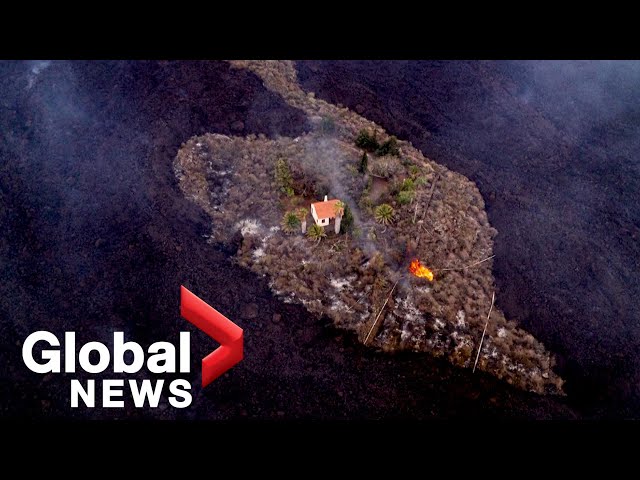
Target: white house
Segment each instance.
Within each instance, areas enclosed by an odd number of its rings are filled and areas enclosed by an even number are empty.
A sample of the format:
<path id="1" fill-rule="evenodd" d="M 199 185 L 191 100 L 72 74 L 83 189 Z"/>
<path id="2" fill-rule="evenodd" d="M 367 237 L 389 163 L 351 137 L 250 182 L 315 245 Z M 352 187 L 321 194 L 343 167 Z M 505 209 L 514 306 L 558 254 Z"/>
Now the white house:
<path id="1" fill-rule="evenodd" d="M 316 225 L 324 227 L 330 224 L 331 219 L 335 219 L 335 233 L 339 233 L 341 220 L 343 213 L 342 202 L 337 199 L 328 200 L 328 198 L 325 194 L 324 201 L 320 202 L 311 203 L 311 213 Z"/>

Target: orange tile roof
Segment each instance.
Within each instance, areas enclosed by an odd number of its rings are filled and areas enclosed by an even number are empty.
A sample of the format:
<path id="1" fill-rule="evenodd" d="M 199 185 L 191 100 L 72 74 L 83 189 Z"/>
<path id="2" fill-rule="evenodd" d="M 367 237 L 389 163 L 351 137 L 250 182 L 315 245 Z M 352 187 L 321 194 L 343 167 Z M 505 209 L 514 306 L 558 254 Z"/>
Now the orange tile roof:
<path id="1" fill-rule="evenodd" d="M 314 208 L 319 219 L 320 218 L 335 218 L 336 214 L 336 204 L 341 200 L 335 199 L 326 201 L 318 202 L 313 203 Z"/>

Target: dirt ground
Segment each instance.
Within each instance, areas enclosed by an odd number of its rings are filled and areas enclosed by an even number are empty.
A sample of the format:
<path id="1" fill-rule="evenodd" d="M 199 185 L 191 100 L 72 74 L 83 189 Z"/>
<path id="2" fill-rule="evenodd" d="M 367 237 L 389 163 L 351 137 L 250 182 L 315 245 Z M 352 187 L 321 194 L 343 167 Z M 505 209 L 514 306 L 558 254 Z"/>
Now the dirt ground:
<path id="1" fill-rule="evenodd" d="M 269 93 L 254 75 L 219 62 L 55 62 L 40 68 L 33 62 L 0 62 L 0 119 L 3 137 L 0 149 L 0 406 L 1 418 L 276 419 L 466 418 L 471 417 L 532 418 L 574 418 L 579 414 L 563 400 L 519 392 L 485 375 L 455 369 L 424 354 L 389 355 L 369 352 L 350 338 L 308 315 L 302 307 L 280 303 L 270 293 L 266 280 L 228 262 L 228 252 L 213 249 L 203 237 L 210 231 L 206 215 L 180 194 L 171 167 L 179 145 L 191 136 L 208 132 L 296 136 L 305 128 L 304 117 Z M 21 342 L 36 329 L 47 329 L 61 336 L 63 331 L 76 330 L 79 344 L 93 340 L 110 343 L 113 330 L 124 330 L 126 337 L 143 344 L 175 338 L 179 330 L 192 330 L 192 382 L 195 399 L 191 407 L 182 411 L 167 407 L 166 396 L 158 409 L 135 409 L 129 400 L 124 410 L 69 408 L 69 374 L 41 375 L 30 372 L 21 361 Z M 202 392 L 199 385 L 199 360 L 213 348 L 212 341 L 178 317 L 179 284 L 183 284 L 245 328 L 245 360 Z"/>

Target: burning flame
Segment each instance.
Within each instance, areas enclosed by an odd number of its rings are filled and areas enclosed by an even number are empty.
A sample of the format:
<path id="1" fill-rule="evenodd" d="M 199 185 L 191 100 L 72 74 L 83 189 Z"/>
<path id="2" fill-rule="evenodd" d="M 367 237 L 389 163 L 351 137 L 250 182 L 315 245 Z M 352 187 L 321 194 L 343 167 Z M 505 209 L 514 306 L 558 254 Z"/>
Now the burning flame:
<path id="1" fill-rule="evenodd" d="M 421 263 L 418 259 L 414 259 L 410 264 L 409 269 L 410 272 L 417 277 L 421 278 L 425 278 L 429 280 L 429 281 L 433 281 L 433 272 L 423 265 Z"/>

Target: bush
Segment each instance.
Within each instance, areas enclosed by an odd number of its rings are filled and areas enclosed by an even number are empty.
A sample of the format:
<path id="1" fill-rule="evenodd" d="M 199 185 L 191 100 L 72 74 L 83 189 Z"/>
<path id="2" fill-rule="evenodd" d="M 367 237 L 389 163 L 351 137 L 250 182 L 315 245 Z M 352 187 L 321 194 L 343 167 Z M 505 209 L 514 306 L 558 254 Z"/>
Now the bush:
<path id="1" fill-rule="evenodd" d="M 387 178 L 392 177 L 398 173 L 402 170 L 402 166 L 399 164 L 398 159 L 391 156 L 387 156 L 382 158 L 377 159 L 372 165 L 370 170 L 372 174 L 380 177 Z"/>
<path id="2" fill-rule="evenodd" d="M 275 173 L 275 179 L 277 184 L 280 191 L 290 197 L 294 195 L 293 182 L 289 166 L 285 159 L 280 159 L 276 160 Z"/>
<path id="3" fill-rule="evenodd" d="M 358 170 L 361 174 L 367 173 L 366 172 L 368 168 L 368 156 L 366 152 L 363 152 L 363 154 L 361 158 Z"/>
<path id="4" fill-rule="evenodd" d="M 397 200 L 400 205 L 405 205 L 409 204 L 413 200 L 414 194 L 412 191 L 402 190 L 397 194 Z"/>
<path id="5" fill-rule="evenodd" d="M 281 222 L 281 226 L 284 233 L 291 234 L 297 232 L 301 227 L 301 223 L 298 212 L 290 211 L 285 213 Z"/>
<path id="6" fill-rule="evenodd" d="M 324 228 L 314 223 L 315 224 L 311 225 L 307 232 L 307 236 L 312 239 L 318 241 L 319 241 L 323 238 L 326 237 L 326 232 L 325 234 Z"/>
<path id="7" fill-rule="evenodd" d="M 388 155 L 399 156 L 399 148 L 397 144 L 397 139 L 395 136 L 391 136 L 390 138 L 377 148 L 376 153 L 377 155 L 382 156 Z"/>
<path id="8" fill-rule="evenodd" d="M 394 214 L 394 210 L 390 205 L 386 204 L 382 204 L 377 207 L 376 208 L 374 213 L 375 219 L 378 223 L 385 225 L 389 224 L 393 222 Z"/>
<path id="9" fill-rule="evenodd" d="M 415 189 L 415 181 L 409 178 L 402 181 L 400 188 L 400 191 L 413 192 Z"/>
<path id="10" fill-rule="evenodd" d="M 374 152 L 378 150 L 380 146 L 376 138 L 375 132 L 372 134 L 365 130 L 361 130 L 358 135 L 355 142 L 356 146 L 370 152 Z"/>
<path id="11" fill-rule="evenodd" d="M 344 204 L 344 211 L 340 227 L 340 232 L 344 234 L 352 231 L 354 224 L 354 218 L 350 208 L 347 204 Z"/>

